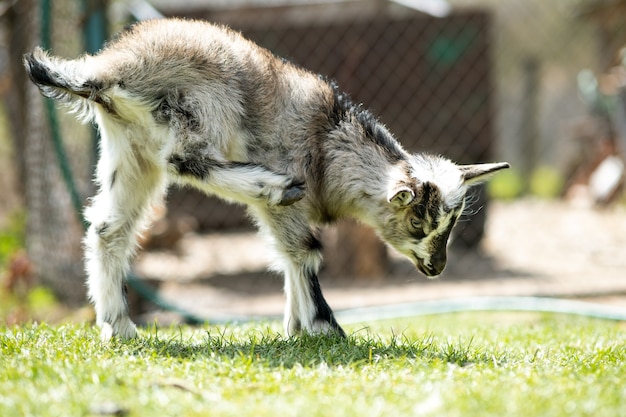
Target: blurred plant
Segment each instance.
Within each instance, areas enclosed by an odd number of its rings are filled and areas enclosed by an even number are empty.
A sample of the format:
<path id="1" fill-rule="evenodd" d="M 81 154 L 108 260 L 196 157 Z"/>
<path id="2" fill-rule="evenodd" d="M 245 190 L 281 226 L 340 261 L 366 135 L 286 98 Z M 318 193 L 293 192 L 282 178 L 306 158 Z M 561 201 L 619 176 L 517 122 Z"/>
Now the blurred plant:
<path id="1" fill-rule="evenodd" d="M 488 192 L 491 198 L 502 200 L 511 200 L 519 197 L 523 194 L 525 187 L 525 183 L 520 172 L 514 169 L 509 169 L 496 174 L 488 183 Z"/>
<path id="2" fill-rule="evenodd" d="M 58 309 L 59 305 L 54 295 L 50 289 L 36 285 L 34 280 L 33 267 L 24 250 L 21 249 L 11 255 L 1 279 L 3 284 L 0 288 L 0 324 L 14 325 L 34 320 L 42 320 L 47 321 L 52 320 L 55 315 L 53 313 Z"/>
<path id="3" fill-rule="evenodd" d="M 33 266 L 24 249 L 25 243 L 25 217 L 23 212 L 19 211 L 8 216 L 3 229 L 0 230 L 0 276 L 1 280 L 0 293 L 0 323 L 11 324 L 16 324 L 35 319 L 45 319 L 53 308 L 58 305 L 53 293 L 47 288 L 35 286 Z"/>
<path id="4" fill-rule="evenodd" d="M 7 216 L 6 222 L 0 230 L 0 270 L 4 270 L 7 263 L 13 254 L 25 247 L 25 215 L 23 211 L 17 211 Z"/>
<path id="5" fill-rule="evenodd" d="M 559 197 L 561 195 L 564 185 L 564 179 L 560 172 L 555 168 L 547 166 L 541 166 L 534 170 L 529 180 L 529 191 L 532 195 L 543 198 L 551 199 Z"/>
<path id="6" fill-rule="evenodd" d="M 520 172 L 514 169 L 503 171 L 490 180 L 488 184 L 488 192 L 490 197 L 497 200 L 512 200 L 527 194 L 542 198 L 556 198 L 560 196 L 564 187 L 564 180 L 562 174 L 555 168 L 548 166 L 542 166 L 535 169 L 532 173 L 529 178 L 525 178 Z"/>
<path id="7" fill-rule="evenodd" d="M 26 298 L 26 303 L 30 311 L 36 312 L 38 314 L 42 311 L 57 307 L 58 301 L 55 296 L 53 292 L 48 288 L 40 286 L 36 286 L 29 291 Z"/>

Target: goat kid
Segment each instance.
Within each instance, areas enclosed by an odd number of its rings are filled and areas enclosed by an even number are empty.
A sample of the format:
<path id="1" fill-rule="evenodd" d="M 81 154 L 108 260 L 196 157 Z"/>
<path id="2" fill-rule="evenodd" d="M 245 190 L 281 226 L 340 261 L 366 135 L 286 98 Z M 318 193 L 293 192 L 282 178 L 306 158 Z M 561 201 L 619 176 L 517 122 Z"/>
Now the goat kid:
<path id="1" fill-rule="evenodd" d="M 446 245 L 452 229 L 463 210 L 468 187 L 509 164 L 500 163 L 459 166 L 440 156 L 407 153 L 380 122 L 338 90 L 333 83 L 280 59 L 230 29 L 199 21 L 164 19 L 136 23 L 96 54 L 71 60 L 54 57 L 38 48 L 23 57 L 27 72 L 43 94 L 69 106 L 84 121 L 94 121 L 99 127 L 101 140 L 96 179 L 99 190 L 85 213 L 90 226 L 84 238 L 89 297 L 94 304 L 103 339 L 135 337 L 137 331 L 129 316 L 123 282 L 136 248 L 136 235 L 144 226 L 147 211 L 153 201 L 162 198 L 169 183 L 187 184 L 222 198 L 247 205 L 262 234 L 273 246 L 276 255 L 273 267 L 284 273 L 286 300 L 284 324 L 288 336 L 303 331 L 312 333 L 343 332 L 323 296 L 317 279 L 323 255 L 317 228 L 342 217 L 353 217 L 374 228 L 383 240 L 409 258 L 423 274 L 432 278 L 440 274 L 446 265 Z"/>

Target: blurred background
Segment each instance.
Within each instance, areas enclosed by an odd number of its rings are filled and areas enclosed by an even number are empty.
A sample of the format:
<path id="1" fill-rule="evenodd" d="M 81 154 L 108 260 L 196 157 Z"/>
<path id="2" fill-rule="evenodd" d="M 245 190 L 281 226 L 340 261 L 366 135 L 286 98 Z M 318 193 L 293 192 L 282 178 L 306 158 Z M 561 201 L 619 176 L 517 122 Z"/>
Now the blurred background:
<path id="1" fill-rule="evenodd" d="M 469 211 L 455 230 L 448 268 L 438 281 L 426 281 L 412 266 L 383 245 L 371 231 L 348 220 L 323 230 L 326 263 L 320 279 L 331 304 L 337 308 L 472 295 L 552 295 L 622 303 L 626 288 L 626 200 L 623 193 L 626 128 L 626 0 L 226 0 L 151 1 L 93 0 L 0 0 L 0 166 L 0 267 L 3 285 L 0 296 L 0 322 L 14 323 L 33 318 L 59 320 L 86 304 L 82 257 L 80 209 L 94 192 L 91 181 L 97 150 L 97 134 L 43 99 L 28 80 L 20 62 L 24 52 L 39 44 L 59 55 L 71 57 L 98 50 L 106 39 L 133 21 L 170 16 L 204 19 L 229 25 L 276 54 L 338 81 L 340 87 L 380 117 L 408 150 L 443 154 L 462 164 L 506 160 L 514 167 L 495 176 L 487 186 L 474 188 Z M 154 227 L 142 237 L 143 250 L 136 262 L 130 285 L 132 312 L 139 321 L 262 315 L 279 313 L 282 308 L 281 277 L 267 272 L 267 247 L 257 238 L 243 208 L 226 204 L 189 189 L 171 189 L 164 205 L 153 208 Z M 173 306 L 184 311 L 166 313 Z"/>

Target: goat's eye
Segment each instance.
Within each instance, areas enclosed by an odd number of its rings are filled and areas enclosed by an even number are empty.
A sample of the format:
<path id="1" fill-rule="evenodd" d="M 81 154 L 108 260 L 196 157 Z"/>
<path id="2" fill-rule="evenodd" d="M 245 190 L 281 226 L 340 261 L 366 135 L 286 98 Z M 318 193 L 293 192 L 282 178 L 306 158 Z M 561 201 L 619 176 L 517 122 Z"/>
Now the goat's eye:
<path id="1" fill-rule="evenodd" d="M 411 229 L 412 229 L 410 233 L 413 238 L 419 240 L 423 239 L 426 235 L 426 234 L 423 228 L 423 223 L 417 218 L 412 218 L 410 221 Z"/>

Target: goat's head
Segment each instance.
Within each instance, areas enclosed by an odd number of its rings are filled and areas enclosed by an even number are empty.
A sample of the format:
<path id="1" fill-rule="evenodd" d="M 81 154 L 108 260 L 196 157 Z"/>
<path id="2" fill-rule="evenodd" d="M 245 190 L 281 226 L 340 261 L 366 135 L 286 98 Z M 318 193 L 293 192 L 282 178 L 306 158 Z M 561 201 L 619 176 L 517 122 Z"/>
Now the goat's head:
<path id="1" fill-rule="evenodd" d="M 386 216 L 379 231 L 385 241 L 402 254 L 409 258 L 421 272 L 430 277 L 437 277 L 444 269 L 447 262 L 447 243 L 452 230 L 465 207 L 465 196 L 469 187 L 485 180 L 488 175 L 496 171 L 509 167 L 509 163 L 501 163 L 470 165 L 457 165 L 444 158 L 418 154 L 411 157 L 409 163 L 404 162 L 396 166 L 389 179 L 387 199 L 388 205 L 385 211 Z"/>

